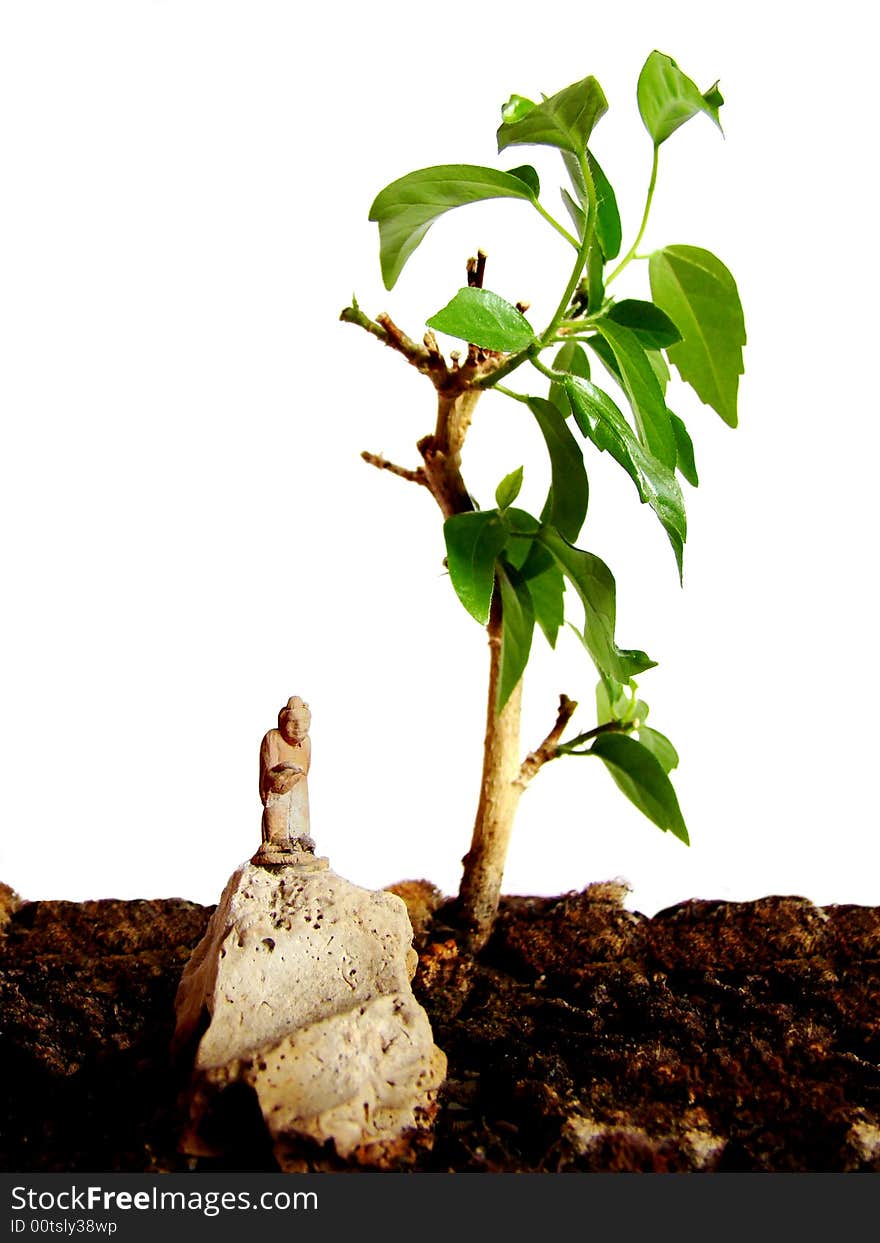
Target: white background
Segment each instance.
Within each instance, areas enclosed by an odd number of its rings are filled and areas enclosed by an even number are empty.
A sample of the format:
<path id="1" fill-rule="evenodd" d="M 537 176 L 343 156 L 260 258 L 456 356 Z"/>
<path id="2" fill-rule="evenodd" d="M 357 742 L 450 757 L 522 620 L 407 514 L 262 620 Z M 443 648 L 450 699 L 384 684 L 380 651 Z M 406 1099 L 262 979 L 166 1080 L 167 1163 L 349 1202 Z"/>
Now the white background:
<path id="1" fill-rule="evenodd" d="M 287 695 L 301 693 L 313 706 L 312 830 L 338 870 L 371 887 L 419 874 L 454 892 L 474 812 L 484 711 L 485 641 L 443 577 L 441 521 L 427 494 L 362 464 L 363 447 L 415 466 L 415 441 L 433 426 L 431 386 L 373 340 L 336 319 L 353 291 L 371 314 L 387 308 L 414 336 L 462 282 L 463 262 L 481 244 L 490 254 L 486 285 L 547 320 L 566 278 L 567 248 L 525 204 L 505 201 L 450 214 L 436 225 L 391 294 L 382 289 L 370 200 L 385 183 L 417 166 L 462 161 L 493 164 L 498 107 L 511 91 L 538 97 L 593 72 L 610 100 L 593 145 L 619 193 L 627 239 L 637 227 L 652 154 L 634 103 L 638 69 L 654 46 L 674 56 L 702 88 L 721 78 L 725 140 L 700 116 L 667 142 L 646 249 L 680 241 L 715 249 L 738 279 L 750 336 L 736 433 L 689 395 L 670 397 L 694 433 L 702 487 L 690 493 L 684 592 L 663 532 L 614 463 L 591 456 L 592 505 L 581 542 L 607 559 L 618 578 L 620 644 L 646 648 L 660 663 L 639 685 L 683 757 L 676 784 L 694 843 L 689 851 L 632 810 L 597 762 L 562 760 L 542 772 L 522 802 L 505 883 L 510 892 L 559 892 L 618 875 L 632 883 L 631 905 L 648 912 L 682 899 L 802 893 L 819 902 L 878 902 L 876 509 L 877 397 L 876 107 L 868 6 L 779 4 L 433 4 L 329 5 L 191 0 L 3 3 L 0 36 L 0 298 L 2 302 L 2 878 L 28 897 L 183 896 L 209 902 L 258 840 L 257 749 Z M 525 462 L 524 503 L 540 506 L 547 479 L 542 450 L 525 410 L 496 395 L 483 399 L 464 466 L 484 505 L 501 475 Z M 581 700 L 580 728 L 590 727 L 594 671 L 572 635 L 553 656 L 539 638 L 527 681 L 523 748 L 534 747 L 552 723 L 559 691 Z M 499 167 L 534 158 L 555 212 L 557 157 L 521 149 Z M 634 264 L 619 293 L 645 294 L 645 272 Z"/>

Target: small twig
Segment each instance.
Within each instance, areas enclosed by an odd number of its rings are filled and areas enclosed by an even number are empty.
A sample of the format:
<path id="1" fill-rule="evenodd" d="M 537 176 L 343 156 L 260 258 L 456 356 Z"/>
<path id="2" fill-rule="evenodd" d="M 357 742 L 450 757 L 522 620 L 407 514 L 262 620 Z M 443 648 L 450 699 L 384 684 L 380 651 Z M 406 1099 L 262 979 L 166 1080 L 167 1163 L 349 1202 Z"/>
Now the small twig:
<path id="1" fill-rule="evenodd" d="M 451 373 L 441 351 L 434 332 L 429 330 L 424 335 L 423 340 L 427 356 L 427 366 L 419 369 L 429 374 L 436 386 L 441 385 L 446 381 Z M 452 371 L 456 370 L 454 361 Z"/>
<path id="2" fill-rule="evenodd" d="M 443 361 L 441 352 L 435 335 L 433 331 L 429 330 L 424 334 L 423 341 L 425 348 L 430 356 L 436 361 Z"/>
<path id="3" fill-rule="evenodd" d="M 487 257 L 486 253 L 481 249 L 477 251 L 477 256 L 469 258 L 466 265 L 467 281 L 468 286 L 474 288 L 482 288 Z"/>
<path id="4" fill-rule="evenodd" d="M 376 337 L 384 343 L 390 344 L 386 330 L 376 322 L 370 319 L 360 308 L 357 301 L 353 298 L 353 305 L 342 310 L 339 317 L 342 322 L 355 324 Z"/>
<path id="5" fill-rule="evenodd" d="M 431 357 L 427 349 L 410 338 L 393 322 L 387 313 L 381 313 L 377 318 L 377 323 L 384 331 L 387 344 L 402 354 L 413 365 L 422 368 L 426 367 L 430 362 Z"/>
<path id="6" fill-rule="evenodd" d="M 559 753 L 560 739 L 577 707 L 577 702 L 561 694 L 556 721 L 553 727 L 539 747 L 528 755 L 522 763 L 516 783 L 524 789 L 544 764 L 556 758 Z"/>
<path id="7" fill-rule="evenodd" d="M 574 750 L 574 749 L 602 734 L 610 732 L 628 733 L 637 728 L 639 724 L 638 720 L 627 721 L 611 720 L 595 727 L 579 735 L 557 748 L 557 754 L 586 754 L 587 752 Z"/>
<path id="8" fill-rule="evenodd" d="M 411 469 L 400 466 L 386 459 L 380 455 L 374 454 L 367 451 L 362 451 L 361 456 L 364 461 L 378 469 L 387 471 L 401 478 L 428 487 L 428 482 L 423 468 Z"/>

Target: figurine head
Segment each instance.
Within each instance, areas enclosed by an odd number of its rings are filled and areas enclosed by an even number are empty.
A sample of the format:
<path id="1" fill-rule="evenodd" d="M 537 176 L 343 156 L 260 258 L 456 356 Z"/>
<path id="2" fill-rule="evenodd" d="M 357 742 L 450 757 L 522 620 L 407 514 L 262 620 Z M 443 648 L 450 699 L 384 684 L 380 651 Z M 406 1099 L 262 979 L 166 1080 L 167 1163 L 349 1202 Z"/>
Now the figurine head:
<path id="1" fill-rule="evenodd" d="M 311 715 L 307 704 L 298 695 L 289 699 L 287 705 L 280 710 L 278 718 L 278 728 L 282 735 L 288 743 L 295 744 L 303 741 L 308 733 L 311 721 Z"/>

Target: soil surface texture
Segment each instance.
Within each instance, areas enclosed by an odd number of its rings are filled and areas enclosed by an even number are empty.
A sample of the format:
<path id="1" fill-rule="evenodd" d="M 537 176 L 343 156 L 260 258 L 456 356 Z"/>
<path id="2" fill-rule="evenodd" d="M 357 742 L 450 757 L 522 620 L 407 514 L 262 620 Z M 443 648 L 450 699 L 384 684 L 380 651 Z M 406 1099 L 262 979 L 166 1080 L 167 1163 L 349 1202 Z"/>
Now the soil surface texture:
<path id="1" fill-rule="evenodd" d="M 506 898 L 489 947 L 473 962 L 459 947 L 451 904 L 438 905 L 430 886 L 417 881 L 393 887 L 409 904 L 421 959 L 414 987 L 450 1064 L 431 1147 L 417 1150 L 408 1168 L 421 1171 L 880 1172 L 880 907 L 816 907 L 800 897 L 769 897 L 751 902 L 689 901 L 648 918 L 623 908 L 621 887 L 601 885 L 555 898 Z M 0 1168 L 18 1171 L 163 1171 L 276 1169 L 251 1097 L 241 1094 L 228 1105 L 240 1143 L 222 1163 L 179 1155 L 180 1095 L 187 1077 L 169 1065 L 174 993 L 183 967 L 212 910 L 183 900 L 20 903 L 0 885 L 0 1059 L 7 1103 L 0 1125 Z M 323 1149 L 303 1152 L 304 1169 L 347 1169 Z"/>

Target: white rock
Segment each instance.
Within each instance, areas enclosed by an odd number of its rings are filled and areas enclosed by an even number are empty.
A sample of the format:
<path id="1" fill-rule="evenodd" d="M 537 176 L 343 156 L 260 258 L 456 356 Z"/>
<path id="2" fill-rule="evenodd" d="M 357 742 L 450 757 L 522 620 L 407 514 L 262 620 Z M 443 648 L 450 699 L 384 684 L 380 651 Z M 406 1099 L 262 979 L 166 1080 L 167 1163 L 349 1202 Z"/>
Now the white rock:
<path id="1" fill-rule="evenodd" d="M 199 1137 L 200 1120 L 220 1090 L 238 1081 L 253 1088 L 283 1169 L 287 1151 L 303 1138 L 332 1143 L 340 1157 L 378 1164 L 403 1154 L 412 1140 L 429 1131 L 446 1067 L 445 1056 L 434 1044 L 427 1016 L 412 994 L 410 983 L 417 960 L 411 946 L 412 931 L 404 902 L 393 894 L 356 887 L 328 868 L 325 860 L 305 858 L 299 866 L 264 867 L 245 863 L 231 878 L 203 938 L 185 968 L 177 994 L 175 1045 L 179 1051 L 190 1045 L 209 1017 L 195 1054 L 190 1126 L 183 1145 L 187 1152 L 217 1151 Z"/>

